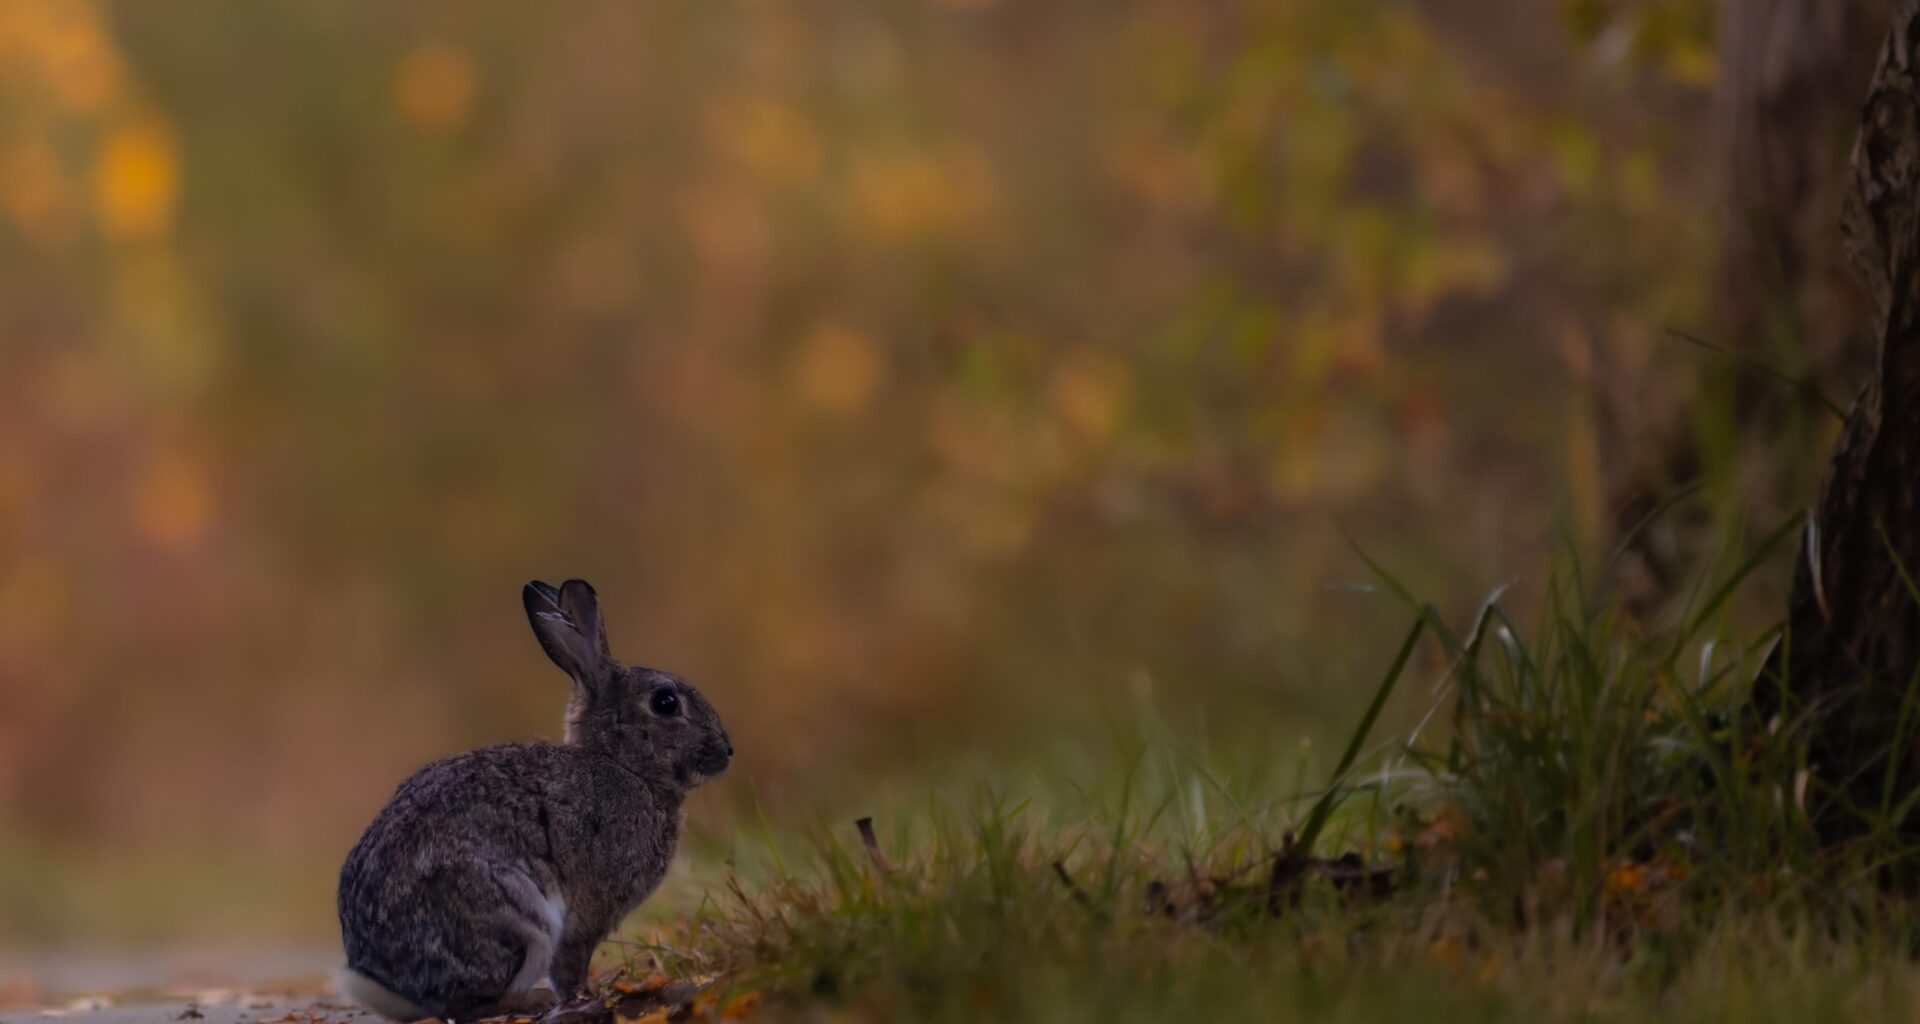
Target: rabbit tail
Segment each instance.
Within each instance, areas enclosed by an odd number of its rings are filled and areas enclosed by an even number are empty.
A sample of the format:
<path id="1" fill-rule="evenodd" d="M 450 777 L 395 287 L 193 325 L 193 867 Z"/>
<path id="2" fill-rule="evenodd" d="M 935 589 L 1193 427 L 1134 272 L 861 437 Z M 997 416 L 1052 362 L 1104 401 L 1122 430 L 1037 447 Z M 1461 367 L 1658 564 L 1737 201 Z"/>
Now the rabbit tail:
<path id="1" fill-rule="evenodd" d="M 394 992 L 381 983 L 350 967 L 343 967 L 335 973 L 334 980 L 338 988 L 357 1004 L 393 1021 L 414 1021 L 435 1015 Z"/>

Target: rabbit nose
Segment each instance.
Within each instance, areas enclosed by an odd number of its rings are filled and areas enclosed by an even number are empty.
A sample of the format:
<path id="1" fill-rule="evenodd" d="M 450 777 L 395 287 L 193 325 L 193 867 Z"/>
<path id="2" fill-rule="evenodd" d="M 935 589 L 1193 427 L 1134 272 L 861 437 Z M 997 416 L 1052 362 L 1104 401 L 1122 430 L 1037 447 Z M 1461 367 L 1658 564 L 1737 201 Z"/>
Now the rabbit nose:
<path id="1" fill-rule="evenodd" d="M 729 739 L 725 743 L 725 753 L 730 759 L 734 753 L 734 748 Z"/>

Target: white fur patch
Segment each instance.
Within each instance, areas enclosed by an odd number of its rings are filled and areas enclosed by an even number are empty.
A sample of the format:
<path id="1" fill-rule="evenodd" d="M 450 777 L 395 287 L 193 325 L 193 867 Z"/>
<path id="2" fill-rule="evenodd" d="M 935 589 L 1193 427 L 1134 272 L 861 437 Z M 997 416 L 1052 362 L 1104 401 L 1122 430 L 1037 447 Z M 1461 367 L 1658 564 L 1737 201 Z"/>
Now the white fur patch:
<path id="1" fill-rule="evenodd" d="M 357 1004 L 393 1021 L 412 1021 L 428 1016 L 421 1008 L 358 971 L 344 967 L 334 973 L 334 981 L 338 988 Z"/>
<path id="2" fill-rule="evenodd" d="M 509 986 L 509 995 L 524 994 L 543 987 L 552 989 L 550 973 L 553 956 L 564 932 L 566 906 L 564 898 L 557 893 L 541 893 L 539 907 L 543 914 L 545 930 L 529 933 L 525 960 Z"/>

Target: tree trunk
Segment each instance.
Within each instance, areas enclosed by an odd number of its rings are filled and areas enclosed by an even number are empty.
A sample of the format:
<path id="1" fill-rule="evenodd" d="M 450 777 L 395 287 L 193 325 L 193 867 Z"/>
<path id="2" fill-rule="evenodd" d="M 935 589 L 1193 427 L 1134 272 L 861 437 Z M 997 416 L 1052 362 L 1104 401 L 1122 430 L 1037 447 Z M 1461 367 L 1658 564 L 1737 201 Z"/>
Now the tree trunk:
<path id="1" fill-rule="evenodd" d="M 1868 359 L 1867 318 L 1861 314 L 1840 257 L 1835 219 L 1847 185 L 1846 155 L 1873 67 L 1868 55 L 1882 38 L 1894 5 L 1890 0 L 1720 0 L 1718 46 L 1721 68 L 1713 110 L 1719 176 L 1725 187 L 1716 330 L 1731 346 L 1762 355 L 1795 347 L 1806 354 L 1809 370 L 1817 383 L 1856 382 Z"/>
<path id="2" fill-rule="evenodd" d="M 1820 392 L 1846 394 L 1862 379 L 1873 351 L 1869 321 L 1842 258 L 1837 221 L 1847 183 L 1847 155 L 1873 66 L 1869 55 L 1884 35 L 1894 0 L 1719 0 L 1717 25 L 1719 72 L 1711 115 L 1713 169 L 1722 199 L 1715 305 L 1705 335 L 1729 348 L 1783 368 L 1801 367 Z M 1701 473 L 1693 424 L 1682 407 L 1616 410 L 1617 421 L 1643 423 L 1655 438 L 1621 467 L 1609 486 L 1617 533 L 1627 534 L 1679 484 Z M 1661 606 L 1690 574 L 1686 555 L 1700 545 L 1653 530 L 1628 534 L 1617 567 L 1630 607 L 1641 614 Z M 1780 436 L 1790 405 L 1808 400 L 1757 374 L 1737 377 L 1733 416 L 1765 451 L 1791 443 Z M 1807 485 L 1797 466 L 1766 466 L 1744 475 L 1764 490 L 1768 500 L 1790 501 Z"/>
<path id="3" fill-rule="evenodd" d="M 1920 786 L 1920 745 L 1913 740 L 1914 722 L 1899 726 L 1905 695 L 1920 668 L 1920 606 L 1908 578 L 1920 569 L 1920 58 L 1920 2 L 1902 0 L 1880 54 L 1852 152 L 1841 225 L 1844 249 L 1868 296 L 1876 356 L 1832 456 L 1828 477 L 1810 525 L 1790 604 L 1788 633 L 1779 664 L 1787 670 L 1761 682 L 1755 696 L 1761 711 L 1807 722 L 1815 771 L 1826 792 L 1817 812 L 1823 829 L 1845 833 L 1870 824 L 1891 763 L 1896 801 Z"/>

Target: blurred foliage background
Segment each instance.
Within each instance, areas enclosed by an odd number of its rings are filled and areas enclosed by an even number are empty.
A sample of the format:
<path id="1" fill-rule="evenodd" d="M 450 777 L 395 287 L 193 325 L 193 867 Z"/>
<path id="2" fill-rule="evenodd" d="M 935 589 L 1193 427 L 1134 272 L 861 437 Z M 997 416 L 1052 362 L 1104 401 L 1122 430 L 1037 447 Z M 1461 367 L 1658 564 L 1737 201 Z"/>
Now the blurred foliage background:
<path id="1" fill-rule="evenodd" d="M 1402 608 L 1345 583 L 1367 579 L 1342 530 L 1453 613 L 1510 581 L 1525 595 L 1558 542 L 1604 552 L 1620 510 L 1613 480 L 1665 431 L 1705 454 L 1653 490 L 1705 477 L 1708 519 L 1768 524 L 1807 496 L 1830 425 L 1790 403 L 1757 444 L 1736 425 L 1739 366 L 1666 339 L 1668 326 L 1710 335 L 1721 232 L 1710 127 L 1719 62 L 1710 0 L 1129 0 L 896 2 L 249 4 L 0 0 L 0 943 L 213 934 L 331 935 L 331 872 L 396 781 L 424 760 L 488 741 L 556 734 L 565 685 L 528 636 L 516 592 L 526 578 L 590 577 L 605 598 L 616 654 L 692 677 L 725 713 L 742 754 L 737 770 L 695 802 L 712 828 L 961 759 L 1010 764 L 1049 744 L 1099 741 L 1112 706 L 1145 696 L 1174 724 L 1232 746 L 1287 748 L 1358 704 L 1405 622 Z M 1787 335 L 1718 339 L 1796 371 L 1806 359 Z"/>

